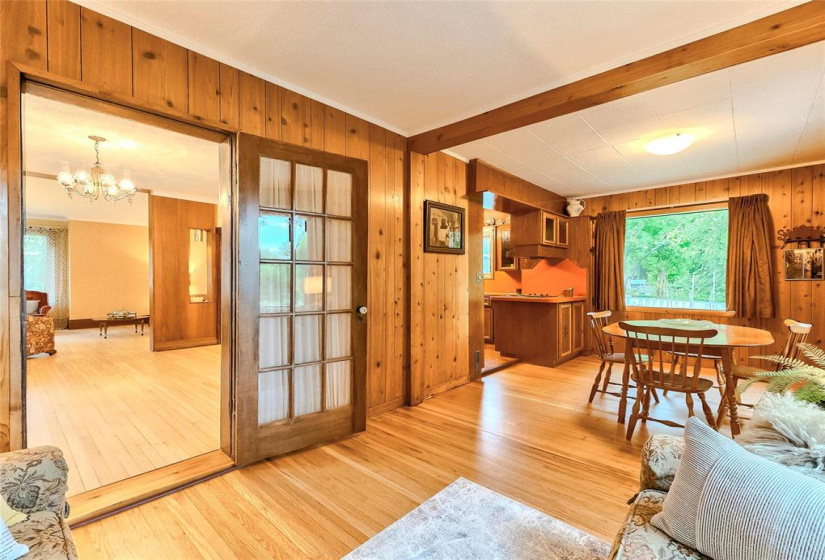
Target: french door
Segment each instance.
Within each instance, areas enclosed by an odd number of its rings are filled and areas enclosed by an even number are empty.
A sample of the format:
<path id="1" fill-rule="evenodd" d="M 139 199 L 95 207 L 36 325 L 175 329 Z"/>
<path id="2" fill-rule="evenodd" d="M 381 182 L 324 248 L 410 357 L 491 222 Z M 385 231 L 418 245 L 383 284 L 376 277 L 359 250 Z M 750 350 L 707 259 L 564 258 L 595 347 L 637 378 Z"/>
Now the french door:
<path id="1" fill-rule="evenodd" d="M 367 305 L 367 162 L 239 133 L 238 150 L 238 288 L 235 403 L 235 460 L 240 465 L 339 438 L 365 428 Z"/>

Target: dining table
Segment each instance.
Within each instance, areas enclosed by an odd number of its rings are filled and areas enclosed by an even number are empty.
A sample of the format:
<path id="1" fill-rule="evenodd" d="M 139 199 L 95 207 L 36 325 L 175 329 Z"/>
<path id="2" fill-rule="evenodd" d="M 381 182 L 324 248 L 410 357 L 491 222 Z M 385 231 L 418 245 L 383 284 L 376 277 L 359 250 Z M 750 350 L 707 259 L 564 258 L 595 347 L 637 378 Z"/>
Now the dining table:
<path id="1" fill-rule="evenodd" d="M 771 332 L 761 329 L 736 325 L 718 324 L 708 321 L 696 321 L 682 320 L 684 324 L 680 325 L 680 319 L 660 320 L 628 320 L 623 323 L 638 326 L 660 326 L 664 328 L 681 328 L 687 330 L 712 329 L 718 331 L 715 336 L 704 340 L 705 355 L 709 349 L 717 349 L 721 357 L 723 371 L 725 378 L 725 397 L 728 403 L 732 436 L 738 435 L 741 429 L 738 415 L 736 393 L 736 380 L 731 373 L 735 362 L 735 353 L 738 348 L 763 347 L 773 344 L 774 340 Z M 626 359 L 622 382 L 622 395 L 619 411 L 619 422 L 624 423 L 627 405 L 627 393 L 630 377 L 630 361 Z M 604 326 L 603 331 L 609 336 L 626 339 L 627 335 L 618 322 Z"/>

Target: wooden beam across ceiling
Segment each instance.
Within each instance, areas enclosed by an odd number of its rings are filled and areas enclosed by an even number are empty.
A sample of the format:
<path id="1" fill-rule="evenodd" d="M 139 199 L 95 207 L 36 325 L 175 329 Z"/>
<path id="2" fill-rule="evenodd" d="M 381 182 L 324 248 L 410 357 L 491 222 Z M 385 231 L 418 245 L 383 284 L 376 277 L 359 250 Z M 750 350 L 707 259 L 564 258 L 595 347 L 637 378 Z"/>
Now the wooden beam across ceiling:
<path id="1" fill-rule="evenodd" d="M 411 151 L 427 154 L 547 120 L 715 71 L 825 40 L 825 0 L 814 0 L 807 3 L 696 41 L 509 104 L 451 124 L 418 134 L 408 139 L 408 146 Z"/>

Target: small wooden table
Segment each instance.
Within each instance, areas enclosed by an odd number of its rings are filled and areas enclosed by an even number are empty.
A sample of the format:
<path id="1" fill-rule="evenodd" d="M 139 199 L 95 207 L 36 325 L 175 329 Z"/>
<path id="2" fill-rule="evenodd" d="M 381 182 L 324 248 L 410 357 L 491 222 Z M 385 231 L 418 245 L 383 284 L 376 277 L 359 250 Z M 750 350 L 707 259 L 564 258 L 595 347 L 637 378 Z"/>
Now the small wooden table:
<path id="1" fill-rule="evenodd" d="M 731 374 L 735 361 L 734 356 L 736 348 L 745 347 L 761 347 L 773 344 L 774 340 L 770 332 L 760 329 L 731 325 L 713 324 L 712 328 L 718 331 L 716 336 L 705 340 L 704 348 L 719 348 L 725 376 L 725 387 L 730 413 L 731 431 L 734 436 L 740 434 L 740 429 L 735 390 L 736 381 Z M 626 397 L 630 374 L 629 369 L 629 359 L 624 366 L 622 396 L 619 413 L 620 422 L 624 423 L 626 412 Z M 620 328 L 618 323 L 613 323 L 604 327 L 603 331 L 608 335 L 621 338 L 627 338 L 626 332 Z M 632 320 L 625 323 L 641 326 L 650 326 L 675 327 L 655 320 Z"/>
<path id="2" fill-rule="evenodd" d="M 108 329 L 109 325 L 134 325 L 136 334 L 138 331 L 138 325 L 140 325 L 140 332 L 141 336 L 144 336 L 144 330 L 149 321 L 149 315 L 140 315 L 135 317 L 121 317 L 123 318 L 107 317 L 97 318 L 93 320 L 98 322 L 100 331 L 99 335 L 107 339 Z"/>

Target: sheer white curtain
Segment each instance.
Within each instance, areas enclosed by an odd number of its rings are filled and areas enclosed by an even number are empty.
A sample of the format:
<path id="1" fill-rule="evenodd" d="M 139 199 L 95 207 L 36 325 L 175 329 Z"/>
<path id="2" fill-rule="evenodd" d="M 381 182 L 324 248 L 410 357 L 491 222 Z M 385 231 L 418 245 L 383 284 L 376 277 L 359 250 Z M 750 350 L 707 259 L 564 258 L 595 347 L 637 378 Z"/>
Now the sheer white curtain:
<path id="1" fill-rule="evenodd" d="M 69 308 L 68 269 L 68 229 L 59 227 L 29 226 L 25 230 L 23 248 L 24 280 L 25 289 L 48 293 L 49 304 L 52 308 L 51 313 L 56 329 L 64 329 L 68 326 Z"/>

